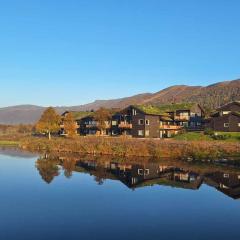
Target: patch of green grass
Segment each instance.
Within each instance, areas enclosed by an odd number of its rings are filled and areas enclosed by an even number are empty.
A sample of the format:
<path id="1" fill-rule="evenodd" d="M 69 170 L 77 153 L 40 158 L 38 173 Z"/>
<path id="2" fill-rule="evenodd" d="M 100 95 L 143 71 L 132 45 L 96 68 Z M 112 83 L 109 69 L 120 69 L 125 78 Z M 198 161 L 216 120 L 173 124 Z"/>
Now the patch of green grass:
<path id="1" fill-rule="evenodd" d="M 219 140 L 224 141 L 235 142 L 239 142 L 240 140 L 240 132 L 215 132 L 215 136 L 214 134 L 208 135 L 201 132 L 187 132 L 175 136 L 174 139 L 178 140 L 193 141 L 213 141 L 213 140 L 217 141 Z"/>
<path id="2" fill-rule="evenodd" d="M 88 116 L 92 116 L 94 113 L 93 112 L 79 111 L 77 112 L 72 112 L 72 114 L 75 120 L 76 119 L 80 119 Z"/>
<path id="3" fill-rule="evenodd" d="M 214 140 L 211 137 L 200 132 L 185 132 L 187 133 L 183 133 L 175 136 L 174 139 L 178 140 L 193 141 L 209 141 Z"/>
<path id="4" fill-rule="evenodd" d="M 19 142 L 13 141 L 0 140 L 0 146 L 18 146 L 19 144 Z"/>
<path id="5" fill-rule="evenodd" d="M 172 103 L 174 104 L 170 104 L 154 105 L 156 106 L 150 105 L 137 105 L 135 106 L 146 113 L 151 114 L 165 114 L 166 112 L 170 112 L 178 110 L 188 110 L 192 108 L 195 104 L 196 103 Z"/>
<path id="6" fill-rule="evenodd" d="M 214 133 L 218 136 L 224 136 L 226 142 L 227 141 L 240 141 L 240 132 L 216 132 Z"/>

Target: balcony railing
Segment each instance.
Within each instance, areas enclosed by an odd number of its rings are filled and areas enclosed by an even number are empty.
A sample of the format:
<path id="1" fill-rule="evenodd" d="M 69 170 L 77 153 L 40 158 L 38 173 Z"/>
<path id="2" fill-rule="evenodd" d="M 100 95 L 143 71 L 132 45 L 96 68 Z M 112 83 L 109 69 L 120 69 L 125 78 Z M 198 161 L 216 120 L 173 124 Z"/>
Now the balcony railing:
<path id="1" fill-rule="evenodd" d="M 99 123 L 93 123 L 91 124 L 86 124 L 85 127 L 88 128 L 98 128 L 99 127 Z M 111 128 L 111 124 L 109 123 L 105 123 L 105 127 L 106 129 Z"/>
<path id="2" fill-rule="evenodd" d="M 118 126 L 119 128 L 128 129 L 132 129 L 132 124 L 130 123 L 124 122 L 120 122 Z"/>
<path id="3" fill-rule="evenodd" d="M 165 125 L 161 125 L 160 128 L 161 129 L 177 130 L 183 129 L 182 128 L 182 126 L 170 125 L 169 125 L 163 124 Z"/>
<path id="4" fill-rule="evenodd" d="M 175 116 L 174 118 L 175 120 L 184 121 L 189 121 L 190 120 L 190 116 Z"/>

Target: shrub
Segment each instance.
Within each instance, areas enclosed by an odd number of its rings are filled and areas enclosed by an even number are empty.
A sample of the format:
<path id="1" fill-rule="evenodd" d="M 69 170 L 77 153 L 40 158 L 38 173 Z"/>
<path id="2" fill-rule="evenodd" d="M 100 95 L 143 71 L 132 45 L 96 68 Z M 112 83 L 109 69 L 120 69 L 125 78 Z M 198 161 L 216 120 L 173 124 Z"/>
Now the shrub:
<path id="1" fill-rule="evenodd" d="M 204 134 L 207 135 L 213 135 L 214 133 L 214 132 L 211 128 L 207 128 L 204 130 Z"/>
<path id="2" fill-rule="evenodd" d="M 226 140 L 231 138 L 231 135 L 227 134 L 216 134 L 216 133 L 210 136 L 215 140 Z"/>

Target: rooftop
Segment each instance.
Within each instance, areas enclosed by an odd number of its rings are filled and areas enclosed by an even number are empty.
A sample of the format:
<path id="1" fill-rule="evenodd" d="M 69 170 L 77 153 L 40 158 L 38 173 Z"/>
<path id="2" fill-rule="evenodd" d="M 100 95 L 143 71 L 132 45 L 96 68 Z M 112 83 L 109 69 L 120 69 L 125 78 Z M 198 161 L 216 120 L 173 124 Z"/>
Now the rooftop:
<path id="1" fill-rule="evenodd" d="M 81 111 L 68 111 L 63 114 L 67 113 L 71 113 L 72 114 L 74 119 L 76 120 L 81 119 L 88 116 L 92 116 L 94 113 L 95 112 Z"/>
<path id="2" fill-rule="evenodd" d="M 179 110 L 188 110 L 192 108 L 197 103 L 175 103 L 173 104 L 152 105 L 135 105 L 135 107 L 136 107 L 142 111 L 147 114 L 165 115 L 166 115 L 167 112 L 173 112 Z"/>

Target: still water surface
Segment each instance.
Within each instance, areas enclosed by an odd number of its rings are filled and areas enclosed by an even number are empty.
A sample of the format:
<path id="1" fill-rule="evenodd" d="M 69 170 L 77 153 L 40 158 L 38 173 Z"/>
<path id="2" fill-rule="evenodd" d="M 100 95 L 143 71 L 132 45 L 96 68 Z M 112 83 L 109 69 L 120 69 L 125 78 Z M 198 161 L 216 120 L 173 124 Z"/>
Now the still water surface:
<path id="1" fill-rule="evenodd" d="M 137 239 L 141 240 L 170 239 L 179 239 L 190 240 L 201 239 L 227 239 L 234 240 L 240 239 L 240 179 L 240 169 L 236 167 L 231 167 L 208 164 L 174 163 L 170 161 L 160 162 L 131 161 L 130 163 L 117 160 L 81 158 L 76 163 L 75 158 L 44 155 L 40 157 L 30 154 L 7 149 L 0 151 L 0 240 L 6 240 L 75 239 L 99 239 L 110 240 Z"/>

